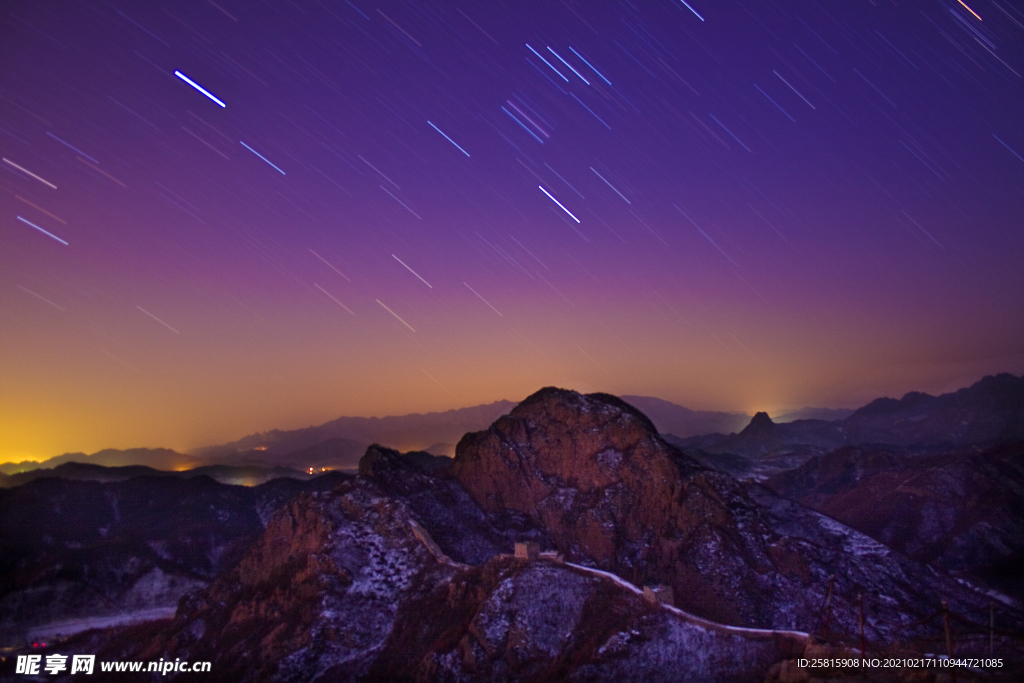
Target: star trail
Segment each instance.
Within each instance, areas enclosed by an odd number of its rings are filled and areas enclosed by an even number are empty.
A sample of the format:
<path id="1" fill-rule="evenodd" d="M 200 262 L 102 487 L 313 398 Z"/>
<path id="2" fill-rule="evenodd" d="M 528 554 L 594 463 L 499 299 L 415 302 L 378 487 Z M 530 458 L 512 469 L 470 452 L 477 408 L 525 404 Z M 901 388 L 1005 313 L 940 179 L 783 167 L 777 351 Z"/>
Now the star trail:
<path id="1" fill-rule="evenodd" d="M 272 428 L 298 428 L 344 415 L 382 415 L 439 410 L 523 397 L 545 385 L 661 397 L 697 409 L 755 410 L 813 405 L 839 407 L 910 390 L 942 391 L 969 384 L 985 373 L 1024 370 L 1024 5 L 1006 0 L 830 3 L 651 0 L 468 3 L 390 0 L 84 2 L 56 5 L 13 0 L 0 13 L 0 460 L 42 458 L 68 451 L 137 446 L 194 447 Z"/>

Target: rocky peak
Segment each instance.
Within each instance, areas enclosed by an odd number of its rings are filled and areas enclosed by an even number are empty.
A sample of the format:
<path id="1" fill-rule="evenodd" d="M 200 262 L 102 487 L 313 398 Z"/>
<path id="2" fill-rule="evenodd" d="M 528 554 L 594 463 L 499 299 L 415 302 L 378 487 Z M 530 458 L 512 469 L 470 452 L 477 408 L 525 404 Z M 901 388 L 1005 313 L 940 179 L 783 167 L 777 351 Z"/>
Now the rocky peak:
<path id="1" fill-rule="evenodd" d="M 644 413 L 620 398 L 606 393 L 595 393 L 584 395 L 574 391 L 546 386 L 525 399 L 512 410 L 510 414 L 528 419 L 532 416 L 549 415 L 554 416 L 553 412 L 559 412 L 560 408 L 567 408 L 585 413 L 596 411 L 606 414 L 625 414 L 635 419 L 645 431 L 654 434 L 658 433 L 653 423 Z"/>
<path id="2" fill-rule="evenodd" d="M 766 432 L 776 426 L 769 416 L 766 412 L 757 412 L 753 417 L 748 425 L 743 430 L 740 434 L 747 435 Z"/>
<path id="3" fill-rule="evenodd" d="M 393 630 L 400 604 L 447 583 L 459 568 L 443 554 L 403 501 L 388 497 L 364 478 L 344 482 L 331 491 L 302 494 L 274 514 L 262 536 L 251 546 L 237 566 L 206 589 L 182 599 L 174 621 L 151 640 L 136 645 L 139 658 L 176 657 L 211 661 L 221 681 L 362 680 Z"/>
<path id="4" fill-rule="evenodd" d="M 750 539 L 769 534 L 737 481 L 706 469 L 662 440 L 650 421 L 633 407 L 614 397 L 548 388 L 536 393 L 486 431 L 466 435 L 458 445 L 452 473 L 482 509 L 493 512 L 506 508 L 524 514 L 549 533 L 555 545 L 569 560 L 593 563 L 639 583 L 653 576 L 675 576 L 675 591 L 689 606 L 728 619 L 750 620 L 754 614 L 732 603 L 726 586 L 716 587 L 720 577 L 707 575 L 696 565 L 747 566 L 750 571 L 769 566 L 763 553 L 749 547 Z"/>
<path id="5" fill-rule="evenodd" d="M 451 471 L 485 510 L 507 508 L 534 513 L 560 527 L 563 508 L 584 504 L 602 510 L 614 499 L 612 517 L 599 521 L 593 512 L 571 523 L 584 526 L 609 522 L 645 526 L 665 511 L 658 511 L 660 502 L 674 497 L 678 483 L 678 468 L 649 418 L 619 399 L 603 394 L 585 394 L 547 387 L 529 397 L 509 414 L 498 419 L 487 431 L 468 434 L 459 442 Z M 645 505 L 632 498 L 642 490 L 649 494 Z M 605 544 L 596 537 L 592 541 L 599 545 Z"/>

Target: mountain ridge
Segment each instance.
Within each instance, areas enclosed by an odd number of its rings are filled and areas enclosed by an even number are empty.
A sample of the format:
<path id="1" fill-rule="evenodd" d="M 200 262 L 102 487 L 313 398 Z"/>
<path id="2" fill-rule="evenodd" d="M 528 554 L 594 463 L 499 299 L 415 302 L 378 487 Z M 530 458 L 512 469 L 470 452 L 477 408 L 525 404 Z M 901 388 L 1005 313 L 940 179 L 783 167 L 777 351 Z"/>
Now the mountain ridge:
<path id="1" fill-rule="evenodd" d="M 937 396 L 911 391 L 899 399 L 885 397 L 873 400 L 842 420 L 831 421 L 803 419 L 787 423 L 767 424 L 760 420 L 759 428 L 726 435 L 719 433 L 677 439 L 679 446 L 696 448 L 709 453 L 731 453 L 750 458 L 763 457 L 782 447 L 801 445 L 829 450 L 846 445 L 870 443 L 909 446 L 913 445 L 972 444 L 1024 439 L 1024 378 L 1007 373 L 984 377 L 970 386 Z"/>

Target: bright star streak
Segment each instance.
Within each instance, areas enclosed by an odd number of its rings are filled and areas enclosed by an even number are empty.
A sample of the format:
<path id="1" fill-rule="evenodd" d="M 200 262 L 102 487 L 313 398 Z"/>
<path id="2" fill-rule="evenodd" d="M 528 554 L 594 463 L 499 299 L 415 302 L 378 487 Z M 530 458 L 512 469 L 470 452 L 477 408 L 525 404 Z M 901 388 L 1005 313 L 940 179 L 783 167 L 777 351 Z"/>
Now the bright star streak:
<path id="1" fill-rule="evenodd" d="M 563 205 L 556 199 L 545 189 L 541 186 L 537 187 L 554 202 L 564 211 L 571 217 L 579 224 L 580 220 L 574 215 Z"/>
<path id="2" fill-rule="evenodd" d="M 37 180 L 54 189 L 57 189 L 56 186 L 37 175 L 18 165 L 11 161 L 6 158 L 1 159 L 9 165 L 27 174 L 33 178 Z"/>
<path id="3" fill-rule="evenodd" d="M 90 160 L 95 164 L 99 164 L 100 162 L 63 140 L 58 137 L 47 131 L 48 136 L 80 154 Z"/>
<path id="4" fill-rule="evenodd" d="M 464 281 L 464 285 L 494 311 L 500 317 L 504 316 L 492 305 L 482 296 L 466 283 Z"/>
<path id="5" fill-rule="evenodd" d="M 735 266 L 738 268 L 739 267 L 733 259 L 726 254 L 726 252 L 719 247 L 710 236 L 705 233 L 702 229 L 698 228 L 699 233 L 706 238 L 719 252 Z"/>
<path id="6" fill-rule="evenodd" d="M 631 202 L 593 167 L 590 167 L 590 170 L 598 176 L 602 181 L 625 201 L 627 205 L 631 205 Z"/>
<path id="7" fill-rule="evenodd" d="M 570 50 L 585 63 L 606 82 L 609 86 L 613 84 L 599 71 L 576 51 L 570 46 Z"/>
<path id="8" fill-rule="evenodd" d="M 406 268 L 411 273 L 431 289 L 434 288 L 428 282 L 400 259 L 396 255 L 392 254 L 393 258 Z"/>
<path id="9" fill-rule="evenodd" d="M 422 218 L 414 211 L 386 188 L 382 185 L 378 186 L 388 194 L 418 219 L 422 220 Z"/>
<path id="10" fill-rule="evenodd" d="M 444 137 L 452 144 L 460 150 L 464 154 L 468 157 L 470 157 L 469 153 L 456 143 L 448 136 L 438 128 L 433 123 L 428 120 L 428 124 Z"/>
<path id="11" fill-rule="evenodd" d="M 961 0 L 958 0 L 959 4 L 960 4 L 964 7 L 973 15 L 980 21 L 982 21 L 982 18 Z"/>
<path id="12" fill-rule="evenodd" d="M 350 313 L 350 314 L 355 315 L 354 312 L 337 299 L 318 284 L 314 283 L 315 288 L 316 287 L 333 301 Z"/>
<path id="13" fill-rule="evenodd" d="M 544 144 L 543 140 L 540 138 L 524 124 L 503 106 L 502 105 L 502 110 L 511 117 L 515 121 L 527 132 L 535 139 L 541 144 Z"/>
<path id="14" fill-rule="evenodd" d="M 752 153 L 752 151 L 730 130 L 716 118 L 711 114 L 709 112 L 709 116 L 731 136 L 748 152 Z"/>
<path id="15" fill-rule="evenodd" d="M 944 250 L 946 250 L 944 246 L 933 236 L 923 227 L 906 212 L 901 210 L 904 216 L 912 222 L 916 226 L 939 247 Z"/>
<path id="16" fill-rule="evenodd" d="M 382 302 L 378 299 L 375 301 L 379 304 L 393 316 L 412 331 L 415 332 L 415 329 L 405 321 L 393 311 Z"/>
<path id="17" fill-rule="evenodd" d="M 176 334 L 180 335 L 180 332 L 171 326 L 143 308 L 137 305 L 136 308 L 150 317 Z"/>
<path id="18" fill-rule="evenodd" d="M 773 70 L 773 73 L 778 77 L 795 93 L 809 106 L 813 109 L 816 109 L 814 105 L 805 97 L 791 84 L 776 71 Z"/>
<path id="19" fill-rule="evenodd" d="M 65 245 L 65 246 L 69 246 L 68 242 L 56 236 L 42 228 L 34 224 L 20 216 L 16 216 L 18 220 L 43 233 L 48 236 Z"/>
<path id="20" fill-rule="evenodd" d="M 569 82 L 567 77 L 562 74 L 549 62 L 533 48 L 528 44 L 525 45 L 529 49 L 561 78 L 566 82 Z"/>
<path id="21" fill-rule="evenodd" d="M 574 73 L 583 80 L 585 84 L 590 85 L 590 82 L 584 77 L 570 64 L 549 46 L 547 46 L 548 51 L 549 51 L 553 54 Z"/>
<path id="22" fill-rule="evenodd" d="M 691 6 L 684 0 L 679 1 L 688 8 L 692 12 L 703 22 L 706 20 Z"/>
<path id="23" fill-rule="evenodd" d="M 769 96 L 758 86 L 754 84 L 756 89 L 763 95 L 784 114 L 792 121 L 795 122 L 795 119 L 790 115 L 774 100 Z"/>
<path id="24" fill-rule="evenodd" d="M 63 312 L 66 312 L 66 310 L 48 299 L 29 289 L 19 284 L 17 287 L 27 293 L 41 300 Z"/>
<path id="25" fill-rule="evenodd" d="M 239 142 L 247 149 L 253 153 L 275 169 L 283 175 L 287 174 L 281 169 L 255 150 L 242 141 Z"/>
<path id="26" fill-rule="evenodd" d="M 322 257 L 311 249 L 309 251 L 315 256 L 329 267 L 348 281 L 352 281 L 346 275 L 336 268 Z"/>
<path id="27" fill-rule="evenodd" d="M 600 122 L 608 129 L 611 130 L 611 127 L 602 119 L 588 106 L 579 99 L 575 94 L 570 92 L 570 95 L 582 106 L 589 112 Z"/>
<path id="28" fill-rule="evenodd" d="M 225 109 L 226 105 L 221 100 L 179 71 L 176 70 L 174 73 L 177 77 L 184 81 L 203 94 L 220 106 Z"/>
<path id="29" fill-rule="evenodd" d="M 1019 154 L 997 136 L 993 132 L 993 137 L 1016 156 L 1020 160 L 1024 161 L 1024 157 Z"/>

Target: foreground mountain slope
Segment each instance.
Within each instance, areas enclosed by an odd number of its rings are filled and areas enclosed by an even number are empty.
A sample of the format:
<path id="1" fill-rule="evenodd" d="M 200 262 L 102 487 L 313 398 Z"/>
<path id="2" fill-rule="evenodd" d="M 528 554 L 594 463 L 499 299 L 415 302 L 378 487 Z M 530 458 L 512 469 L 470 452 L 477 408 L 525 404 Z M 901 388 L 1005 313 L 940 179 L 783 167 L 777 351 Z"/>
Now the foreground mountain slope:
<path id="1" fill-rule="evenodd" d="M 232 572 L 205 591 L 183 601 L 171 628 L 136 654 L 141 658 L 168 656 L 211 661 L 219 676 L 231 681 L 296 680 L 361 680 L 381 653 L 393 628 L 400 604 L 447 581 L 457 572 L 459 566 L 446 558 L 417 523 L 406 506 L 365 484 L 344 483 L 333 493 L 302 495 L 277 513 L 261 537 Z"/>
<path id="2" fill-rule="evenodd" d="M 599 572 L 546 561 L 518 560 L 504 554 L 474 568 L 454 561 L 441 551 L 405 502 L 388 496 L 366 479 L 343 483 L 330 493 L 304 494 L 277 512 L 259 541 L 253 544 L 235 569 L 205 590 L 183 600 L 172 624 L 141 642 L 112 643 L 99 655 L 112 658 L 208 660 L 220 679 L 236 681 L 347 680 L 381 681 L 612 680 L 632 672 L 650 680 L 743 681 L 752 674 L 761 678 L 775 660 L 800 653 L 807 638 L 802 634 L 733 631 L 642 600 L 638 590 Z"/>
<path id="3" fill-rule="evenodd" d="M 978 579 L 1014 596 L 1024 604 L 1024 443 L 1018 442 L 987 449 L 976 448 L 939 451 L 877 446 L 847 447 L 813 458 L 799 468 L 772 476 L 766 484 L 782 495 L 828 515 L 917 560 L 966 578 Z"/>

